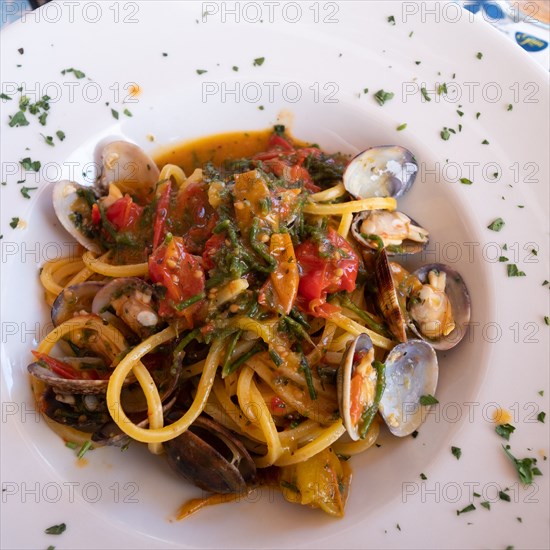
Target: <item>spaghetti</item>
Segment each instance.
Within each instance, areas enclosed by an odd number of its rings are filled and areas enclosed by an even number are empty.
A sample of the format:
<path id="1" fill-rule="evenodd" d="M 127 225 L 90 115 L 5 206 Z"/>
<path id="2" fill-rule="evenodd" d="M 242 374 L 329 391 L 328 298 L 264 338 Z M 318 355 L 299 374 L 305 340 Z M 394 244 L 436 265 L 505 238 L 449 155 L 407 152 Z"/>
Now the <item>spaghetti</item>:
<path id="1" fill-rule="evenodd" d="M 148 188 L 144 177 L 130 194 L 131 182 L 108 181 L 109 193 L 99 196 L 86 189 L 79 190 L 70 214 L 75 230 L 95 244 L 76 258 L 62 258 L 44 265 L 40 277 L 56 326 L 37 347 L 37 362 L 30 366 L 35 393 L 50 424 L 67 440 L 93 440 L 95 445 L 133 441 L 146 443 L 155 455 L 175 448 L 182 437 L 191 437 L 198 418 L 211 417 L 235 453 L 249 455 L 257 471 L 246 491 L 259 482 L 277 485 L 289 499 L 320 508 L 341 517 L 350 479 L 342 459 L 370 448 L 378 438 L 379 424 L 375 418 L 363 440 L 350 441 L 341 416 L 335 378 L 347 344 L 361 334 L 368 334 L 380 358 L 396 344 L 385 331 L 366 327 L 359 316 L 340 302 L 344 294 L 384 325 L 374 309 L 361 298 L 369 278 L 358 246 L 349 235 L 354 213 L 370 210 L 395 210 L 395 198 L 351 199 L 340 180 L 348 159 L 294 142 L 278 126 L 254 155 L 241 158 L 236 155 L 222 164 L 206 163 L 187 177 L 181 166 L 166 163 Z M 309 475 L 320 468 L 337 493 L 325 487 L 311 495 Z M 182 508 L 181 517 L 212 503 L 229 500 L 218 495 Z"/>

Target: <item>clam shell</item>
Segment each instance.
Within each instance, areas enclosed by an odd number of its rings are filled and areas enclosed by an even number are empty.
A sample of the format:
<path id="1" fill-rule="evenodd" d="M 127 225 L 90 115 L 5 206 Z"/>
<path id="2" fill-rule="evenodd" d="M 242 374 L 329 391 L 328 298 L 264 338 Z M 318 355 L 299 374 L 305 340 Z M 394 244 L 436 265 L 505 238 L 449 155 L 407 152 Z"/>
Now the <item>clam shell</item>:
<path id="1" fill-rule="evenodd" d="M 355 368 L 354 359 L 356 353 L 360 351 L 368 352 L 374 347 L 370 338 L 367 334 L 360 334 L 353 340 L 347 344 L 340 366 L 337 372 L 337 391 L 340 415 L 342 418 L 347 431 L 351 439 L 355 441 L 360 440 L 358 426 L 353 424 L 350 413 L 351 403 L 350 395 L 351 387 L 351 380 L 353 376 Z"/>
<path id="2" fill-rule="evenodd" d="M 387 256 L 386 250 L 382 248 L 377 255 L 375 262 L 375 272 L 377 284 L 376 302 L 381 313 L 384 317 L 391 332 L 399 342 L 407 342 L 407 337 L 406 333 L 407 323 L 404 314 L 399 306 L 399 302 Z"/>
<path id="3" fill-rule="evenodd" d="M 428 281 L 428 273 L 433 270 L 442 271 L 447 274 L 445 291 L 450 301 L 456 326 L 449 334 L 437 340 L 428 338 L 420 333 L 419 329 L 411 319 L 409 319 L 409 327 L 417 336 L 430 344 L 437 350 L 443 351 L 451 349 L 459 343 L 465 335 L 467 331 L 471 313 L 471 299 L 466 285 L 462 277 L 459 273 L 448 266 L 438 263 L 425 265 L 412 273 L 424 284 Z"/>
<path id="4" fill-rule="evenodd" d="M 73 221 L 74 215 L 74 205 L 79 199 L 77 192 L 80 189 L 92 190 L 96 196 L 97 194 L 96 190 L 90 186 L 83 186 L 68 180 L 60 180 L 53 186 L 53 198 L 52 196 L 54 210 L 58 219 L 67 232 L 73 236 L 79 243 L 87 249 L 97 254 L 101 253 L 101 249 L 97 242 L 80 231 Z"/>
<path id="5" fill-rule="evenodd" d="M 422 340 L 409 340 L 408 342 L 400 344 L 391 351 L 385 362 L 386 387 L 380 402 L 379 411 L 392 434 L 401 437 L 407 436 L 416 430 L 425 420 L 426 407 L 419 404 L 420 396 L 435 395 L 438 378 L 438 365 L 436 353 L 431 345 Z"/>
<path id="6" fill-rule="evenodd" d="M 414 182 L 418 170 L 418 166 L 413 154 L 408 150 L 399 146 L 386 146 L 375 146 L 360 153 L 350 161 L 343 175 L 344 186 L 348 192 L 357 198 L 384 197 L 399 197 L 406 193 Z"/>
<path id="7" fill-rule="evenodd" d="M 363 246 L 373 250 L 378 250 L 378 246 L 376 242 L 370 241 L 364 238 L 361 231 L 361 227 L 364 221 L 378 211 L 374 210 L 372 211 L 366 211 L 358 213 L 354 216 L 351 228 L 351 232 L 356 240 Z M 388 256 L 416 254 L 422 252 L 429 242 L 429 238 L 423 242 L 419 242 L 407 239 L 404 240 L 397 250 L 394 246 L 386 247 L 386 252 Z M 413 225 L 420 226 L 417 222 L 408 216 L 407 215 Z"/>
<path id="8" fill-rule="evenodd" d="M 74 314 L 83 311 L 92 312 L 92 303 L 96 295 L 102 288 L 106 284 L 103 282 L 89 281 L 67 287 L 57 296 L 52 306 L 51 315 L 53 323 L 56 327 L 74 316 Z"/>

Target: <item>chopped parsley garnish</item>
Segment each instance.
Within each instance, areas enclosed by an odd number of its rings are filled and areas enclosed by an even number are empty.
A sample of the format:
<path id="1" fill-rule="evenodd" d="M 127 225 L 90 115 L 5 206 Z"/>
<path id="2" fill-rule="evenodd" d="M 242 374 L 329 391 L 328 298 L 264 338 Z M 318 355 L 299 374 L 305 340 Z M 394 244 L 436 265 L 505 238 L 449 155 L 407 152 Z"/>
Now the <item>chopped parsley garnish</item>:
<path id="1" fill-rule="evenodd" d="M 481 115 L 480 111 L 479 113 L 478 111 L 476 114 L 476 119 L 480 119 L 479 118 Z"/>
<path id="2" fill-rule="evenodd" d="M 46 534 L 55 535 L 59 535 L 63 533 L 66 529 L 66 524 L 64 523 L 60 523 L 62 524 L 54 525 L 46 529 L 45 532 Z"/>
<path id="3" fill-rule="evenodd" d="M 497 218 L 486 227 L 491 230 L 496 232 L 500 231 L 505 224 L 504 220 L 501 218 Z"/>
<path id="4" fill-rule="evenodd" d="M 24 170 L 31 170 L 37 172 L 39 171 L 41 166 L 41 162 L 39 161 L 32 161 L 30 157 L 27 157 L 19 161 Z"/>
<path id="5" fill-rule="evenodd" d="M 448 128 L 446 127 L 444 127 L 442 131 L 440 133 L 441 138 L 446 141 L 447 139 L 448 141 L 450 137 L 450 133 Z"/>
<path id="6" fill-rule="evenodd" d="M 499 491 L 499 499 L 507 502 L 511 502 L 511 500 L 510 495 L 503 491 Z"/>
<path id="7" fill-rule="evenodd" d="M 35 187 L 27 187 L 23 186 L 20 190 L 20 191 L 24 198 L 29 199 L 30 199 L 29 191 L 35 190 L 39 188 Z"/>
<path id="8" fill-rule="evenodd" d="M 501 262 L 505 262 L 509 261 L 509 258 L 508 258 L 504 256 L 499 256 L 499 257 L 498 261 Z"/>
<path id="9" fill-rule="evenodd" d="M 461 448 L 460 448 L 453 446 L 451 448 L 452 455 L 456 457 L 457 460 L 459 460 L 462 454 Z"/>
<path id="10" fill-rule="evenodd" d="M 264 110 L 264 106 L 263 105 L 259 105 L 261 106 L 258 106 L 259 111 L 260 110 Z"/>
<path id="11" fill-rule="evenodd" d="M 394 97 L 394 93 L 392 92 L 387 92 L 382 89 L 379 90 L 379 91 L 374 94 L 374 96 L 379 105 L 382 106 L 386 103 L 385 102 L 390 100 Z"/>
<path id="12" fill-rule="evenodd" d="M 17 127 L 30 125 L 24 114 L 21 110 L 11 117 L 9 124 L 10 127 Z"/>
<path id="13" fill-rule="evenodd" d="M 544 280 L 542 284 L 542 286 L 544 286 L 549 285 L 549 281 L 548 280 Z"/>
<path id="14" fill-rule="evenodd" d="M 415 438 L 418 437 L 419 433 L 418 430 L 414 430 L 411 434 L 411 438 L 412 436 L 415 440 Z"/>
<path id="15" fill-rule="evenodd" d="M 521 459 L 515 458 L 509 451 L 509 446 L 503 446 L 502 447 L 514 466 L 518 474 L 520 481 L 524 484 L 531 484 L 533 481 L 533 476 L 543 475 L 542 474 L 536 465 L 537 459 L 528 457 Z"/>
<path id="16" fill-rule="evenodd" d="M 399 524 L 396 524 L 396 528 L 400 531 L 401 531 L 401 528 Z"/>
<path id="17" fill-rule="evenodd" d="M 62 75 L 65 75 L 66 73 L 70 73 L 72 72 L 77 79 L 81 79 L 85 77 L 86 76 L 85 73 L 77 69 L 71 68 L 60 71 Z"/>
<path id="18" fill-rule="evenodd" d="M 462 117 L 464 114 L 464 112 L 460 110 L 458 110 L 456 111 L 459 116 Z"/>
<path id="19" fill-rule="evenodd" d="M 513 110 L 513 106 L 512 104 L 508 104 L 507 109 L 507 111 L 511 111 Z"/>
<path id="20" fill-rule="evenodd" d="M 471 185 L 473 183 L 470 179 L 466 178 L 460 178 L 460 183 L 468 185 Z"/>
<path id="21" fill-rule="evenodd" d="M 539 392 L 538 390 L 538 393 L 541 397 L 544 396 L 544 390 L 540 390 Z"/>
<path id="22" fill-rule="evenodd" d="M 51 136 L 46 136 L 42 134 L 40 134 L 43 138 L 46 144 L 50 145 L 51 146 L 55 146 L 54 142 L 53 141 L 53 137 Z"/>
<path id="23" fill-rule="evenodd" d="M 364 88 L 363 91 L 364 94 L 367 94 L 369 90 L 369 88 Z"/>
<path id="24" fill-rule="evenodd" d="M 509 441 L 510 437 L 510 435 L 514 432 L 516 428 L 512 425 L 507 423 L 505 424 L 497 425 L 495 428 L 495 432 L 501 437 L 508 441 Z"/>
<path id="25" fill-rule="evenodd" d="M 421 89 L 420 90 L 423 97 L 426 101 L 431 101 L 431 99 L 428 94 L 427 90 L 425 87 L 421 87 Z M 416 63 L 419 64 L 420 62 Z"/>
<path id="26" fill-rule="evenodd" d="M 162 52 L 162 56 L 165 57 L 169 56 L 168 55 L 168 53 L 164 52 Z"/>
<path id="27" fill-rule="evenodd" d="M 437 94 L 439 95 L 448 93 L 447 92 L 447 90 L 446 83 L 442 83 L 444 84 L 439 85 L 437 89 Z"/>
<path id="28" fill-rule="evenodd" d="M 119 118 L 119 114 L 117 110 L 111 108 L 111 112 L 113 117 L 118 120 Z"/>
<path id="29" fill-rule="evenodd" d="M 474 504 L 470 504 L 461 510 L 457 510 L 456 514 L 458 516 L 464 513 L 470 512 L 476 510 L 476 508 Z"/>
<path id="30" fill-rule="evenodd" d="M 480 143 L 485 144 L 489 144 L 489 141 L 485 139 Z"/>
<path id="31" fill-rule="evenodd" d="M 131 112 L 126 108 L 123 112 L 126 116 L 131 117 L 133 116 Z"/>
<path id="32" fill-rule="evenodd" d="M 0 99 L 8 100 L 12 100 L 13 98 L 9 96 L 4 93 L 0 93 Z"/>
<path id="33" fill-rule="evenodd" d="M 63 141 L 65 138 L 66 137 L 64 132 L 60 130 L 56 132 L 56 135 L 60 141 Z"/>
<path id="34" fill-rule="evenodd" d="M 492 509 L 489 501 L 484 501 L 480 503 L 480 505 L 488 510 Z"/>
<path id="35" fill-rule="evenodd" d="M 423 473 L 422 474 L 421 472 L 420 477 L 422 480 L 427 480 L 427 476 Z"/>
<path id="36" fill-rule="evenodd" d="M 67 441 L 66 443 L 66 447 L 67 447 L 74 450 L 77 446 L 77 443 L 72 441 Z"/>
<path id="37" fill-rule="evenodd" d="M 20 219 L 17 217 L 12 217 L 12 219 L 9 225 L 10 225 L 10 227 L 14 229 L 18 226 Z"/>
<path id="38" fill-rule="evenodd" d="M 233 66 L 232 69 L 233 71 L 237 72 L 239 71 L 239 67 L 237 66 Z"/>
<path id="39" fill-rule="evenodd" d="M 546 412 L 542 411 L 537 415 L 537 420 L 542 423 L 545 423 Z M 544 319 L 548 320 L 548 316 Z M 547 324 L 550 324 L 550 322 L 547 322 Z"/>
<path id="40" fill-rule="evenodd" d="M 18 48 L 18 52 L 22 55 L 24 54 L 24 48 L 20 47 L 22 48 Z"/>
<path id="41" fill-rule="evenodd" d="M 482 52 L 477 52 L 476 56 L 477 58 L 477 59 L 481 60 L 483 56 Z"/>
<path id="42" fill-rule="evenodd" d="M 424 406 L 432 405 L 434 404 L 438 404 L 439 402 L 435 397 L 429 394 L 427 395 L 422 395 L 419 399 L 419 403 Z"/>
<path id="43" fill-rule="evenodd" d="M 198 75 L 201 75 L 207 72 L 207 70 L 199 69 L 197 69 L 196 72 Z"/>
<path id="44" fill-rule="evenodd" d="M 508 277 L 519 277 L 526 276 L 525 272 L 519 270 L 516 264 L 508 264 L 507 267 L 507 273 Z"/>
<path id="45" fill-rule="evenodd" d="M 387 22 L 395 26 L 396 24 L 395 17 L 392 15 L 387 17 Z"/>
<path id="46" fill-rule="evenodd" d="M 253 62 L 253 66 L 259 66 L 263 65 L 264 61 L 265 61 L 265 57 L 258 57 L 260 58 L 255 58 Z"/>
<path id="47" fill-rule="evenodd" d="M 396 128 L 397 131 L 401 131 L 405 129 L 407 127 L 407 123 L 404 123 L 400 125 Z"/>

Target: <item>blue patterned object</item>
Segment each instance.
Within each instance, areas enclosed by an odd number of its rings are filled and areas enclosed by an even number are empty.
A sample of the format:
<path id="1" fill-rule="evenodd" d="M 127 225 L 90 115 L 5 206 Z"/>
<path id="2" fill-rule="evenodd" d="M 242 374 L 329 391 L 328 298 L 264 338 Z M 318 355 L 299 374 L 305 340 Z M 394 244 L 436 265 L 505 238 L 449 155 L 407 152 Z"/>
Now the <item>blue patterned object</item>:
<path id="1" fill-rule="evenodd" d="M 24 12 L 33 10 L 28 0 L 0 0 L 0 28 L 8 24 L 19 20 Z"/>
<path id="2" fill-rule="evenodd" d="M 464 1 L 463 7 L 467 10 L 475 14 L 482 10 L 486 13 L 487 19 L 495 21 L 493 20 L 505 19 L 506 15 L 500 6 L 496 3 L 489 0 L 479 0 L 475 1 Z"/>
<path id="3" fill-rule="evenodd" d="M 538 52 L 544 50 L 548 46 L 548 42 L 530 34 L 522 32 L 516 32 L 515 35 L 516 42 L 524 49 L 529 52 Z"/>

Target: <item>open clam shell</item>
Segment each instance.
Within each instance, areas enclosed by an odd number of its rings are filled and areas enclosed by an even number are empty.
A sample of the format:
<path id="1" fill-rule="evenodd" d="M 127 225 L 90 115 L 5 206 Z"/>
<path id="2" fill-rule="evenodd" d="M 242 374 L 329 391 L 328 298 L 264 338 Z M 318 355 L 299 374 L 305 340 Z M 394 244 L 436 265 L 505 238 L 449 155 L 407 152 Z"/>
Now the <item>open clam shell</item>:
<path id="1" fill-rule="evenodd" d="M 411 434 L 422 424 L 425 418 L 426 407 L 420 404 L 420 397 L 435 394 L 438 378 L 438 363 L 436 354 L 432 346 L 423 340 L 409 340 L 408 342 L 400 344 L 391 351 L 385 362 L 386 386 L 379 405 L 379 411 L 392 434 L 401 437 Z"/>
<path id="2" fill-rule="evenodd" d="M 176 472 L 203 489 L 217 493 L 238 493 L 246 491 L 249 486 L 256 481 L 256 468 L 253 460 L 243 444 L 228 430 L 219 424 L 205 417 L 200 416 L 186 431 L 176 438 L 164 443 L 169 464 Z"/>
<path id="3" fill-rule="evenodd" d="M 94 227 L 91 221 L 91 209 L 88 200 L 92 200 L 97 199 L 99 195 L 96 189 L 91 186 L 83 186 L 68 180 L 60 180 L 53 186 L 53 204 L 54 210 L 58 219 L 67 232 L 73 236 L 79 243 L 87 249 L 97 254 L 101 253 L 101 249 L 97 241 Z"/>
<path id="4" fill-rule="evenodd" d="M 99 186 L 105 194 L 111 183 L 115 183 L 122 193 L 127 193 L 133 196 L 140 196 L 148 199 L 153 197 L 153 192 L 158 181 L 160 172 L 153 159 L 138 146 L 126 141 L 118 140 L 105 144 L 100 144 L 96 150 L 95 156 L 101 166 L 101 174 L 99 180 Z"/>
<path id="5" fill-rule="evenodd" d="M 429 274 L 431 271 L 444 272 L 446 276 L 445 292 L 451 305 L 452 315 L 455 325 L 452 331 L 447 334 L 436 339 L 428 337 L 422 333 L 418 325 L 410 314 L 408 317 L 409 327 L 418 337 L 428 342 L 437 350 L 447 350 L 452 348 L 460 342 L 466 333 L 470 319 L 471 311 L 471 302 L 469 293 L 466 285 L 462 277 L 459 273 L 448 266 L 438 263 L 433 263 L 421 267 L 413 273 L 423 285 L 429 283 Z M 411 310 L 411 298 L 407 304 L 407 309 Z"/>
<path id="6" fill-rule="evenodd" d="M 382 249 L 378 253 L 375 260 L 375 273 L 377 285 L 376 302 L 379 309 L 386 321 L 391 332 L 399 342 L 407 342 L 407 336 L 406 332 L 407 326 L 407 321 L 400 305 L 391 270 L 389 264 L 386 250 Z"/>
<path id="7" fill-rule="evenodd" d="M 67 287 L 58 295 L 53 304 L 51 312 L 52 323 L 57 326 L 70 319 L 76 314 L 80 314 L 83 311 L 88 313 L 92 313 L 92 303 L 96 295 L 102 288 L 105 284 L 104 282 L 88 281 Z"/>
<path id="8" fill-rule="evenodd" d="M 340 414 L 350 438 L 355 441 L 360 440 L 360 425 L 364 412 L 373 404 L 377 378 L 377 372 L 371 367 L 374 356 L 374 349 L 370 337 L 366 334 L 361 334 L 348 344 L 337 372 L 337 390 Z M 359 396 L 354 390 L 359 386 Z"/>
<path id="9" fill-rule="evenodd" d="M 399 197 L 408 191 L 414 182 L 418 169 L 418 165 L 412 153 L 403 147 L 395 146 L 378 146 L 370 148 L 360 153 L 350 161 L 343 175 L 343 184 L 347 191 L 356 198 L 384 197 Z"/>
<path id="10" fill-rule="evenodd" d="M 378 243 L 368 238 L 369 235 L 376 235 L 381 238 L 385 245 L 388 256 L 416 254 L 422 251 L 429 242 L 428 232 L 421 227 L 411 218 L 405 214 L 397 211 L 391 212 L 383 210 L 363 211 L 355 215 L 351 227 L 351 231 L 355 239 L 363 246 L 374 250 L 378 250 Z"/>

